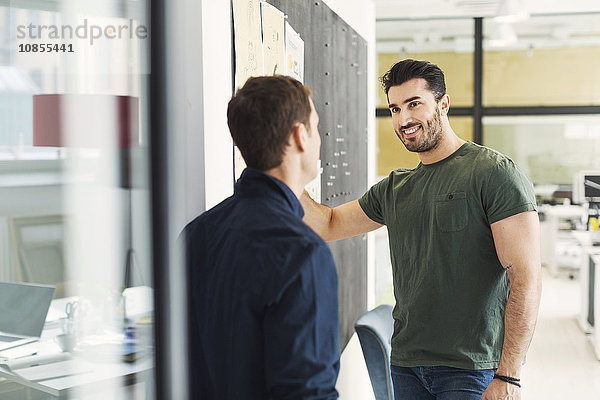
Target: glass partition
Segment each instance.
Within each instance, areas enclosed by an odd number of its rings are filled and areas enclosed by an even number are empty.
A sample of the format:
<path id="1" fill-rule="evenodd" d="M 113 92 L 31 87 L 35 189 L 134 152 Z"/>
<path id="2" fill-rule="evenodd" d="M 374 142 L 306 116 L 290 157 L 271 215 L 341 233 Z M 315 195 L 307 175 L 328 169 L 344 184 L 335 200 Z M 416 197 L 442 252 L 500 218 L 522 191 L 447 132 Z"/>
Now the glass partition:
<path id="1" fill-rule="evenodd" d="M 453 107 L 466 107 L 473 106 L 473 77 L 474 25 L 472 19 L 447 19 L 442 22 L 426 20 L 378 20 L 376 24 L 378 63 L 377 75 L 379 79 L 393 64 L 403 59 L 410 58 L 420 60 L 427 60 L 440 66 L 445 73 L 447 90 L 451 97 Z M 387 100 L 383 91 L 379 87 L 377 107 L 387 108 Z"/>
<path id="2" fill-rule="evenodd" d="M 585 14 L 534 16 L 520 23 L 505 25 L 498 24 L 492 19 L 484 19 L 483 92 L 483 106 L 544 106 L 557 105 L 561 106 L 600 105 L 600 15 L 599 13 Z"/>
<path id="3" fill-rule="evenodd" d="M 153 288 L 150 249 L 150 200 L 148 178 L 147 88 L 149 43 L 145 2 L 63 1 L 53 2 L 14 1 L 0 8 L 0 218 L 0 280 L 20 288 L 53 289 L 53 296 L 30 306 L 43 314 L 39 332 L 32 331 L 33 342 L 17 346 L 0 346 L 0 399 L 50 399 L 54 398 L 105 399 L 153 398 Z M 12 301 L 24 301 L 25 292 L 16 290 Z M 0 326 L 7 310 L 0 306 Z"/>
<path id="4" fill-rule="evenodd" d="M 510 157 L 523 169 L 536 185 L 572 185 L 574 176 L 578 171 L 600 169 L 600 116 L 532 116 L 528 117 L 484 117 L 484 145 L 493 148 Z"/>

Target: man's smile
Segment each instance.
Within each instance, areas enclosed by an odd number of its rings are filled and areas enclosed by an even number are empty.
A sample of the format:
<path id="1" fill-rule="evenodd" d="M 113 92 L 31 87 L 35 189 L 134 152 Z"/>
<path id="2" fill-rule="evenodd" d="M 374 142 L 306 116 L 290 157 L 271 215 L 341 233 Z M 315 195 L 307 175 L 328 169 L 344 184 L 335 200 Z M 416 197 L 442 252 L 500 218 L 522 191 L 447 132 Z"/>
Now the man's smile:
<path id="1" fill-rule="evenodd" d="M 405 138 L 411 138 L 415 136 L 419 133 L 421 129 L 421 125 L 419 124 L 420 125 L 415 125 L 408 128 L 402 129 Z"/>

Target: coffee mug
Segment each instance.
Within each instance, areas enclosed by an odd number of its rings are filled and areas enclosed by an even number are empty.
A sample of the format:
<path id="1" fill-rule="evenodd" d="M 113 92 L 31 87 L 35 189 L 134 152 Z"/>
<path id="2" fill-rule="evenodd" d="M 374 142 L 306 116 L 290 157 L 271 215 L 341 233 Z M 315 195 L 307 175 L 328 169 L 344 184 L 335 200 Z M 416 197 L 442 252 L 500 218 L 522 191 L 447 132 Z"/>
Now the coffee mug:
<path id="1" fill-rule="evenodd" d="M 63 352 L 72 352 L 76 344 L 76 335 L 71 333 L 64 333 L 56 336 L 55 339 L 56 342 L 59 346 Z"/>

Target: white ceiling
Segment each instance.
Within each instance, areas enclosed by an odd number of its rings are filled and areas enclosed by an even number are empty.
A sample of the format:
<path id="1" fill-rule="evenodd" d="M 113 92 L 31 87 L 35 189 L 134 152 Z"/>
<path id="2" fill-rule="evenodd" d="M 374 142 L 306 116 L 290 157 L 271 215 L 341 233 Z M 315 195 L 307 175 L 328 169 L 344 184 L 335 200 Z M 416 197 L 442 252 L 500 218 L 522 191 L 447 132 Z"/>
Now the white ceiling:
<path id="1" fill-rule="evenodd" d="M 416 52 L 439 51 L 473 51 L 473 36 L 474 28 L 473 17 L 489 17 L 484 19 L 483 31 L 484 35 L 484 48 L 494 48 L 489 40 L 499 26 L 491 17 L 495 16 L 501 0 L 375 0 L 377 22 L 376 26 L 377 48 L 378 52 Z M 517 42 L 510 44 L 509 48 L 531 49 L 571 45 L 600 45 L 600 0 L 522 0 L 523 6 L 531 16 L 527 21 L 511 24 L 518 37 Z"/>
<path id="2" fill-rule="evenodd" d="M 376 14 L 376 19 L 391 18 L 400 18 L 404 19 L 419 18 L 417 19 L 436 17 L 480 17 L 493 16 L 499 7 L 500 0 L 375 0 Z M 524 7 L 530 14 L 557 14 L 595 12 L 600 12 L 600 0 L 521 0 Z"/>

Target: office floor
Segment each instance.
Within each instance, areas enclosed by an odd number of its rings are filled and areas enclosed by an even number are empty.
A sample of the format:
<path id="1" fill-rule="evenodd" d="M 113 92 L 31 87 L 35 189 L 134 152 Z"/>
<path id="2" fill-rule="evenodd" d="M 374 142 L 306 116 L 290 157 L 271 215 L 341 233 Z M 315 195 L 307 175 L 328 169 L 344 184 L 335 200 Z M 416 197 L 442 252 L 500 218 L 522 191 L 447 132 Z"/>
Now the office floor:
<path id="1" fill-rule="evenodd" d="M 555 277 L 544 270 L 542 301 L 536 330 L 522 374 L 524 400 L 600 399 L 600 362 L 596 359 L 591 345 L 576 321 L 580 306 L 580 284 L 578 280 L 569 280 L 566 274 Z"/>

